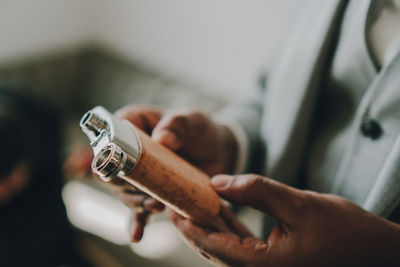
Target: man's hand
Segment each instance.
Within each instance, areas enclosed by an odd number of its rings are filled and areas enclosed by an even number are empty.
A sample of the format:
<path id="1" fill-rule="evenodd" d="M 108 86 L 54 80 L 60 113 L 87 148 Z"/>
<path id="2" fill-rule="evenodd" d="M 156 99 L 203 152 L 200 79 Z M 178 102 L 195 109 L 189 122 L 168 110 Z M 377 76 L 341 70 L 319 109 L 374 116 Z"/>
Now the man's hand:
<path id="1" fill-rule="evenodd" d="M 236 142 L 229 129 L 221 125 L 216 124 L 205 115 L 199 112 L 188 110 L 172 112 L 167 112 L 156 108 L 130 105 L 123 108 L 116 112 L 116 116 L 122 119 L 126 119 L 151 136 L 153 140 L 165 146 L 180 155 L 188 161 L 211 176 L 220 173 L 229 173 L 233 170 L 236 151 Z M 114 187 L 114 192 L 119 199 L 133 209 L 133 217 L 130 228 L 132 242 L 138 242 L 142 237 L 145 225 L 149 215 L 154 212 L 158 212 L 163 210 L 163 205 L 147 195 L 137 190 L 132 186 L 128 186 L 121 181 L 121 184 Z"/>
<path id="2" fill-rule="evenodd" d="M 237 232 L 229 233 L 212 229 L 199 227 L 174 212 L 170 212 L 171 219 L 192 247 L 213 263 L 229 266 L 400 266 L 400 226 L 382 218 L 367 212 L 354 204 L 338 196 L 298 190 L 267 178 L 254 175 L 246 175 L 236 176 L 220 175 L 214 177 L 211 182 L 219 194 L 228 200 L 241 205 L 248 205 L 271 215 L 277 219 L 277 223 L 266 241 L 255 238 L 249 235 L 242 235 Z M 225 223 L 238 225 L 238 222 L 231 218 Z"/>

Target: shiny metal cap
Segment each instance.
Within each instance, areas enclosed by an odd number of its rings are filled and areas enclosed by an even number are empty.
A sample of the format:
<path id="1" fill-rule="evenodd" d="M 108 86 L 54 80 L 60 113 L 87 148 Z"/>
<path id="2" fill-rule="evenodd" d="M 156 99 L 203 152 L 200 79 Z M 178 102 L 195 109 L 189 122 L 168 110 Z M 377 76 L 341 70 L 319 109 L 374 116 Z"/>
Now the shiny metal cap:
<path id="1" fill-rule="evenodd" d="M 92 170 L 99 175 L 103 180 L 108 181 L 117 175 L 124 176 L 133 168 L 140 156 L 141 152 L 141 143 L 137 135 L 137 131 L 133 125 L 128 121 L 119 119 L 102 107 L 98 106 L 84 114 L 80 122 L 81 129 L 89 138 L 95 157 L 92 163 Z"/>

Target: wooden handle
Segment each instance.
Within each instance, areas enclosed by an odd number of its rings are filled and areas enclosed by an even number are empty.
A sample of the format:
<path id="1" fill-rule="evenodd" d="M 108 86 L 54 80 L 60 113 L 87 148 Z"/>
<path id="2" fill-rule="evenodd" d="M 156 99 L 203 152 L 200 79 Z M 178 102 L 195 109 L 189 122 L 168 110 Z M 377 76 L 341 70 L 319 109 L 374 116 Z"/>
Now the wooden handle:
<path id="1" fill-rule="evenodd" d="M 147 134 L 136 128 L 137 134 L 142 146 L 141 154 L 133 170 L 128 173 L 125 179 L 127 181 L 166 205 L 169 206 L 183 216 L 199 224 L 207 226 L 213 223 L 219 213 L 220 205 L 220 201 L 219 197 L 210 184 L 210 179 L 208 175 L 196 168 L 186 161 L 168 149 L 157 143 L 151 140 Z"/>

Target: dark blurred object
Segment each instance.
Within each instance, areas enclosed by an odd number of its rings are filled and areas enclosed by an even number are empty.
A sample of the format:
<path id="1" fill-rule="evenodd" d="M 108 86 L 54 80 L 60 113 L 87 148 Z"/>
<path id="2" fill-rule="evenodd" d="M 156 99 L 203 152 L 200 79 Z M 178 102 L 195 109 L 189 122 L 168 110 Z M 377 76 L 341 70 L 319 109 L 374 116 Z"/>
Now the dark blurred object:
<path id="1" fill-rule="evenodd" d="M 62 180 L 60 151 L 61 147 L 61 118 L 54 108 L 31 97 L 18 94 L 11 89 L 0 85 L 0 137 L 2 144 L 2 151 L 0 158 L 0 266 L 86 266 L 74 248 L 74 233 L 68 222 L 65 209 L 61 197 Z"/>
<path id="2" fill-rule="evenodd" d="M 76 126 L 76 120 L 79 120 L 82 114 L 92 107 L 101 104 L 112 111 L 128 104 L 149 104 L 164 107 L 177 107 L 182 106 L 195 108 L 207 112 L 213 112 L 221 108 L 228 101 L 224 98 L 218 98 L 212 94 L 208 93 L 205 87 L 180 80 L 174 77 L 169 77 L 153 71 L 146 66 L 130 60 L 114 51 L 92 45 L 85 47 L 62 50 L 52 53 L 29 57 L 14 61 L 6 61 L 0 62 L 0 75 L 2 80 L 19 88 L 23 88 L 53 103 L 69 116 L 75 116 L 73 123 Z M 86 137 L 82 136 L 82 141 L 87 142 Z M 78 130 L 81 135 L 79 126 Z"/>

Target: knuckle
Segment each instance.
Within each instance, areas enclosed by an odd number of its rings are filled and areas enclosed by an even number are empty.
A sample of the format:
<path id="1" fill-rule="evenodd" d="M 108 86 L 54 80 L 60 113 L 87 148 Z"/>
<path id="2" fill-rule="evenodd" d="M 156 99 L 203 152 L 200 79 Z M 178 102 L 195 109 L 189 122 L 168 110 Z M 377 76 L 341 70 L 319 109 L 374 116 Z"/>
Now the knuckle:
<path id="1" fill-rule="evenodd" d="M 168 116 L 168 122 L 166 125 L 167 128 L 171 128 L 180 133 L 184 133 L 186 137 L 190 139 L 195 138 L 202 134 L 209 124 L 210 121 L 206 115 L 199 111 L 195 110 L 186 110 L 188 111 L 171 112 Z"/>
<path id="2" fill-rule="evenodd" d="M 187 116 L 198 121 L 205 121 L 209 118 L 202 112 L 197 110 L 192 110 L 187 113 Z"/>
<path id="3" fill-rule="evenodd" d="M 260 188 L 260 187 L 263 183 L 264 182 L 264 178 L 258 175 L 254 174 L 248 174 L 250 175 L 246 175 L 246 181 L 247 187 L 250 189 L 256 189 Z"/>
<path id="4" fill-rule="evenodd" d="M 299 192 L 295 197 L 292 202 L 293 207 L 295 212 L 301 213 L 303 214 L 310 211 L 314 210 L 315 206 L 316 202 L 317 204 L 315 192 L 309 191 L 299 191 Z"/>
<path id="5" fill-rule="evenodd" d="M 355 208 L 359 208 L 358 206 L 349 200 L 343 197 L 337 195 L 331 194 L 320 194 L 324 197 L 326 204 L 327 202 L 326 206 L 328 206 L 328 204 L 333 208 L 338 208 L 338 207 L 346 209 L 351 210 Z"/>
<path id="6" fill-rule="evenodd" d="M 345 198 L 337 195 L 331 194 L 326 194 L 326 196 L 331 198 L 332 200 L 345 204 L 353 204 L 352 202 Z"/>
<path id="7" fill-rule="evenodd" d="M 258 175 L 252 174 L 248 174 L 250 175 L 245 175 L 243 181 L 240 181 L 240 179 L 242 178 L 238 177 L 238 182 L 240 188 L 243 184 L 245 190 L 244 190 L 243 194 L 247 194 L 245 195 L 252 194 L 257 194 L 262 188 L 262 186 L 264 182 L 264 178 Z"/>
<path id="8" fill-rule="evenodd" d="M 188 117 L 184 114 L 175 112 L 169 114 L 169 122 L 167 126 L 171 127 L 175 127 L 182 128 L 182 129 L 186 128 L 188 121 Z"/>
<path id="9" fill-rule="evenodd" d="M 184 110 L 174 111 L 170 112 L 169 115 L 171 118 L 172 119 L 180 121 L 180 120 L 185 121 L 191 120 L 202 121 L 206 121 L 208 118 L 204 113 L 198 110 L 188 109 L 182 109 Z"/>

